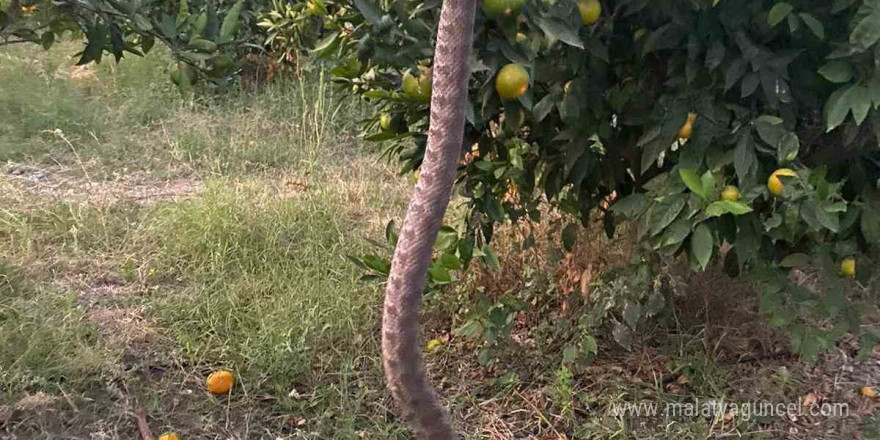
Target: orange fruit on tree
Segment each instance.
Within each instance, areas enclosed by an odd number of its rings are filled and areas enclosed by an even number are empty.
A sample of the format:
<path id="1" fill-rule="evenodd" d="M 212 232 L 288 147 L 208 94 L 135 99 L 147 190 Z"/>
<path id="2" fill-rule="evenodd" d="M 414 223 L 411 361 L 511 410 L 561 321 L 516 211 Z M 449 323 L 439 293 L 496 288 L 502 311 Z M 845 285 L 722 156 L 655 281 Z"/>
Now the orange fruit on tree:
<path id="1" fill-rule="evenodd" d="M 797 176 L 796 172 L 790 169 L 785 168 L 775 170 L 768 179 L 767 187 L 770 193 L 775 196 L 781 196 L 784 186 L 782 181 L 779 177 L 795 177 Z"/>
<path id="2" fill-rule="evenodd" d="M 581 18 L 583 24 L 588 25 L 592 25 L 599 21 L 602 9 L 601 3 L 597 0 L 582 0 L 578 2 L 578 8 Z"/>
<path id="3" fill-rule="evenodd" d="M 731 201 L 738 201 L 740 198 L 740 193 L 739 188 L 733 185 L 729 185 L 722 188 L 721 196 L 722 200 Z"/>
<path id="4" fill-rule="evenodd" d="M 207 377 L 206 384 L 208 391 L 216 395 L 228 393 L 234 384 L 234 376 L 229 370 L 216 370 Z"/>
<path id="5" fill-rule="evenodd" d="M 855 258 L 851 257 L 847 257 L 842 261 L 841 266 L 841 273 L 845 276 L 852 278 L 856 276 L 856 262 Z"/>
<path id="6" fill-rule="evenodd" d="M 686 121 L 680 129 L 678 135 L 679 138 L 688 139 L 692 135 L 693 129 L 693 123 L 695 122 L 697 115 L 694 113 L 689 113 Z"/>
<path id="7" fill-rule="evenodd" d="M 166 433 L 161 434 L 158 440 L 180 440 L 180 438 L 177 433 L 173 432 L 164 432 Z"/>
<path id="8" fill-rule="evenodd" d="M 411 98 L 423 102 L 429 102 L 431 97 L 432 90 L 431 79 L 431 73 L 429 69 L 421 73 L 420 77 L 415 77 L 408 72 L 404 74 L 402 81 L 402 87 L 405 94 Z"/>
<path id="9" fill-rule="evenodd" d="M 515 99 L 522 95 L 527 91 L 529 83 L 529 74 L 523 66 L 517 63 L 510 63 L 501 68 L 496 76 L 495 87 L 500 97 L 504 100 L 508 100 Z"/>
<path id="10" fill-rule="evenodd" d="M 521 33 L 517 33 L 515 37 L 515 41 L 518 43 L 524 44 L 528 42 L 528 38 L 525 34 Z"/>
<path id="11" fill-rule="evenodd" d="M 687 139 L 692 135 L 693 129 L 693 124 L 689 122 L 686 122 L 680 129 L 678 133 L 678 137 L 683 139 Z"/>

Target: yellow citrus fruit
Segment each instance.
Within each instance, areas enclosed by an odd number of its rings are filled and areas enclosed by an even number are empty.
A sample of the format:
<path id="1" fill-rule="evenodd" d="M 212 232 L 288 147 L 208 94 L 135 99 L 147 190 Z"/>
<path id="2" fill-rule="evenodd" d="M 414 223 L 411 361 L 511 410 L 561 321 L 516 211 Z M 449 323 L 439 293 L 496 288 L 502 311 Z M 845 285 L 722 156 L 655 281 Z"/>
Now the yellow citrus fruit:
<path id="1" fill-rule="evenodd" d="M 692 135 L 693 129 L 693 124 L 690 122 L 686 122 L 680 129 L 678 133 L 678 137 L 680 138 L 687 139 Z"/>
<path id="2" fill-rule="evenodd" d="M 856 276 L 856 262 L 855 258 L 851 257 L 847 257 L 842 261 L 841 266 L 841 271 L 843 275 L 851 278 Z"/>
<path id="3" fill-rule="evenodd" d="M 601 3 L 597 0 L 582 0 L 578 2 L 578 8 L 581 18 L 583 24 L 588 25 L 593 25 L 599 20 L 602 9 Z"/>
<path id="4" fill-rule="evenodd" d="M 768 179 L 767 187 L 770 193 L 775 196 L 780 196 L 782 193 L 784 185 L 779 177 L 796 177 L 797 175 L 795 171 L 785 168 L 774 171 Z"/>
<path id="5" fill-rule="evenodd" d="M 646 29 L 642 28 L 641 28 L 637 30 L 636 30 L 633 35 L 633 41 L 637 41 L 641 39 L 646 33 Z"/>
<path id="6" fill-rule="evenodd" d="M 512 63 L 506 65 L 500 69 L 496 77 L 495 86 L 496 90 L 501 98 L 505 100 L 515 99 L 522 95 L 527 91 L 529 83 L 529 76 L 527 70 L 521 65 L 516 63 Z"/>
<path id="7" fill-rule="evenodd" d="M 180 438 L 177 433 L 173 432 L 165 432 L 157 439 L 160 440 L 180 440 Z"/>
<path id="8" fill-rule="evenodd" d="M 392 116 L 388 113 L 383 113 L 380 118 L 380 127 L 383 131 L 387 131 L 391 130 L 392 122 Z"/>
<path id="9" fill-rule="evenodd" d="M 443 341 L 439 339 L 432 339 L 427 343 L 426 347 L 427 351 L 431 352 L 443 345 Z"/>
<path id="10" fill-rule="evenodd" d="M 877 396 L 877 392 L 871 387 L 865 386 L 860 389 L 860 392 L 863 396 L 872 398 Z"/>
<path id="11" fill-rule="evenodd" d="M 721 196 L 722 200 L 731 201 L 736 201 L 740 199 L 740 192 L 737 187 L 732 185 L 728 185 L 722 189 Z"/>
<path id="12" fill-rule="evenodd" d="M 525 34 L 521 33 L 517 33 L 515 39 L 516 42 L 519 43 L 524 44 L 528 42 L 528 38 Z"/>
<path id="13" fill-rule="evenodd" d="M 207 377 L 206 384 L 208 391 L 214 394 L 225 394 L 229 392 L 234 383 L 234 376 L 229 370 L 216 370 Z"/>
<path id="14" fill-rule="evenodd" d="M 521 8 L 525 0 L 483 0 L 483 11 L 488 17 L 493 18 L 511 16 Z"/>
<path id="15" fill-rule="evenodd" d="M 409 97 L 416 100 L 429 103 L 431 95 L 431 79 L 430 72 L 423 73 L 422 75 L 417 78 L 407 72 L 404 74 L 402 82 L 402 87 L 405 94 Z"/>

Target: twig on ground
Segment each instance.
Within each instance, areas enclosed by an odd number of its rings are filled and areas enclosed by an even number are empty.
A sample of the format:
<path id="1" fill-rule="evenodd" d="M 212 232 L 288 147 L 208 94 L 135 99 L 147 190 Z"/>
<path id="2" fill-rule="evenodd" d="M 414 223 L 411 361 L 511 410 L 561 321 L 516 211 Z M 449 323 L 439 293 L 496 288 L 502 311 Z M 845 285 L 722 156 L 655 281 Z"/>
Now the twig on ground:
<path id="1" fill-rule="evenodd" d="M 134 412 L 133 415 L 135 417 L 140 435 L 142 440 L 156 440 L 152 433 L 147 423 L 146 418 L 145 410 L 139 406 Z"/>

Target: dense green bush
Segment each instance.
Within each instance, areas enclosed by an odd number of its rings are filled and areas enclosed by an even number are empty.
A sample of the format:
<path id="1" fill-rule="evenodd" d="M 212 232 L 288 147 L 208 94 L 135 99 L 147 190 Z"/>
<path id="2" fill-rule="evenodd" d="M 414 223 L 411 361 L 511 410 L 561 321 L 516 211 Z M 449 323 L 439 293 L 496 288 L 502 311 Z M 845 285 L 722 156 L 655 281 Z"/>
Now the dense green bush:
<path id="1" fill-rule="evenodd" d="M 746 271 L 761 288 L 761 308 L 776 326 L 789 328 L 794 348 L 809 358 L 847 332 L 863 335 L 866 349 L 874 346 L 878 334 L 861 324 L 858 304 L 847 300 L 845 275 L 852 275 L 844 261 L 856 260 L 855 279 L 868 283 L 880 236 L 880 155 L 876 106 L 880 105 L 880 73 L 877 69 L 880 33 L 880 3 L 874 0 L 823 2 L 628 0 L 602 3 L 597 20 L 595 1 L 506 1 L 483 5 L 476 24 L 466 141 L 458 186 L 472 207 L 457 255 L 468 260 L 472 250 L 491 240 L 496 223 L 538 219 L 540 205 L 547 201 L 585 224 L 599 208 L 609 235 L 624 218 L 638 224 L 638 236 L 652 251 L 671 256 L 685 254 L 694 270 L 704 270 L 725 242 L 732 245 L 724 263 L 731 275 Z M 429 74 L 439 3 L 394 3 L 385 8 L 360 0 L 353 2 L 367 21 L 333 41 L 322 53 L 333 56 L 337 79 L 378 106 L 367 140 L 390 142 L 387 154 L 397 156 L 405 171 L 418 168 L 425 148 L 429 93 L 420 87 Z M 791 284 L 785 276 L 790 269 L 821 266 L 827 270 L 818 291 Z M 502 75 L 501 68 L 511 64 L 522 66 L 528 74 L 527 89 L 519 95 L 517 78 Z M 562 244 L 569 249 L 576 235 L 575 223 L 562 230 Z M 645 303 L 622 322 L 636 326 L 649 307 Z"/>

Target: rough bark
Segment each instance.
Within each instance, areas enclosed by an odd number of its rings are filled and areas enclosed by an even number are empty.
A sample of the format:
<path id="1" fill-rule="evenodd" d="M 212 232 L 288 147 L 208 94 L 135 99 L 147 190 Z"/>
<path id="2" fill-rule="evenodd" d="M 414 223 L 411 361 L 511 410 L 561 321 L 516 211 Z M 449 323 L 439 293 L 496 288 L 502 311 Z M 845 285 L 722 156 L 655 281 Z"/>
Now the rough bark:
<path id="1" fill-rule="evenodd" d="M 383 359 L 387 385 L 420 438 L 424 440 L 449 440 L 455 437 L 452 427 L 427 378 L 419 344 L 419 316 L 426 273 L 431 257 L 432 248 L 449 202 L 463 139 L 469 70 L 467 61 L 473 37 L 473 28 L 476 0 L 444 0 L 442 7 L 433 66 L 433 88 L 428 143 L 418 182 L 401 229 L 393 260 L 385 297 L 382 333 L 383 339 Z"/>

